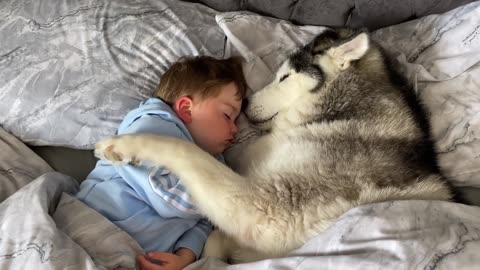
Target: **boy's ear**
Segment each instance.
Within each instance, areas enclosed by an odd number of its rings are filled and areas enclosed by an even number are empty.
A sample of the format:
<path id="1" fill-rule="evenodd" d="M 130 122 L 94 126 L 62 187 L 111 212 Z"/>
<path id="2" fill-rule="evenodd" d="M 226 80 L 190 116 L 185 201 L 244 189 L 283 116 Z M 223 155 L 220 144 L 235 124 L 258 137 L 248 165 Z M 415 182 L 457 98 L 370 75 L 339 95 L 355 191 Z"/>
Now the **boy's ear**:
<path id="1" fill-rule="evenodd" d="M 193 103 L 192 98 L 185 96 L 178 98 L 175 104 L 175 111 L 180 119 L 185 123 L 190 123 L 192 120 L 192 116 L 191 112 Z"/>

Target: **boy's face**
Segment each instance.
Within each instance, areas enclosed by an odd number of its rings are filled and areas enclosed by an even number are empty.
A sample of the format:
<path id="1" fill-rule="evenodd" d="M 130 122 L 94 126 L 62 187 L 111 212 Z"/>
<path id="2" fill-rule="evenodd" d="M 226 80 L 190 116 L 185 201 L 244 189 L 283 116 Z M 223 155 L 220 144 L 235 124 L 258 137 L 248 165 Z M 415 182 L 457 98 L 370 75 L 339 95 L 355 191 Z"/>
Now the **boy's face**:
<path id="1" fill-rule="evenodd" d="M 237 85 L 233 82 L 226 85 L 222 86 L 218 96 L 207 98 L 203 100 L 193 100 L 191 108 L 191 121 L 186 125 L 192 136 L 196 144 L 204 150 L 214 155 L 221 154 L 231 143 L 238 130 L 236 122 L 241 109 L 242 101 L 236 95 L 238 91 Z"/>

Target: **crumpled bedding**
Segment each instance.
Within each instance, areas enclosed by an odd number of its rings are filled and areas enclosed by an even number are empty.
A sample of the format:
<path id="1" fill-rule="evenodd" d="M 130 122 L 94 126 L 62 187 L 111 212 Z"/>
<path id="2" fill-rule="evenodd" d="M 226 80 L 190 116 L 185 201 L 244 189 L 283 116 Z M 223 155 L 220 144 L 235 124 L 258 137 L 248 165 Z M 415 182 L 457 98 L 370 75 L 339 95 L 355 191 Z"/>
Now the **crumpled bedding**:
<path id="1" fill-rule="evenodd" d="M 12 135 L 0 127 L 0 202 L 1 202 L 24 186 L 28 184 L 42 174 L 53 171 L 51 167 L 24 144 Z"/>
<path id="2" fill-rule="evenodd" d="M 304 246 L 284 257 L 245 264 L 229 265 L 214 258 L 202 259 L 188 267 L 189 270 L 259 269 L 330 269 L 334 270 L 343 269 L 476 269 L 480 263 L 478 253 L 480 249 L 480 207 L 437 201 L 394 201 L 362 206 L 349 211 L 323 233 L 307 242 Z M 105 218 L 70 195 L 78 191 L 78 185 L 71 177 L 51 171 L 39 177 L 15 193 L 0 204 L 0 269 L 135 269 L 135 256 L 143 252 L 133 239 Z"/>
<path id="3" fill-rule="evenodd" d="M 42 175 L 15 193 L 0 204 L 0 269 L 135 269 L 135 255 L 143 253 L 141 249 L 132 238 L 94 210 L 86 206 L 77 199 L 67 194 L 74 194 L 78 189 L 78 183 L 72 178 L 56 172 L 51 172 Z"/>

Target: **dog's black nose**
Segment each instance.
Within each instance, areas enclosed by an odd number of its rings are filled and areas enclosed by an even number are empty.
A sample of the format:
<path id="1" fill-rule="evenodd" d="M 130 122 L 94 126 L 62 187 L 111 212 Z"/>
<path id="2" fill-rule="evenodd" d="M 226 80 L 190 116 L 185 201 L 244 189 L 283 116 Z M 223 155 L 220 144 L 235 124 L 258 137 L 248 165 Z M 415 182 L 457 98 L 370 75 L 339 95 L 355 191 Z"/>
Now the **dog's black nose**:
<path id="1" fill-rule="evenodd" d="M 248 98 L 244 98 L 242 102 L 241 111 L 244 112 L 245 112 L 246 108 L 247 108 L 248 104 L 249 103 Z"/>

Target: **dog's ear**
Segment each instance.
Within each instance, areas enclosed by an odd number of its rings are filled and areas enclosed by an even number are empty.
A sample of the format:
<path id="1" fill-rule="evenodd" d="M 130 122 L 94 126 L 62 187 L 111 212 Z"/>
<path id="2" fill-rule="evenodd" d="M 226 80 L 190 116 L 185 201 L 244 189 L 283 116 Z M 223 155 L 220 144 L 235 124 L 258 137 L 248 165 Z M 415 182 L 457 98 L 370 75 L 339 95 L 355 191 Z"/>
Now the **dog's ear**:
<path id="1" fill-rule="evenodd" d="M 330 49 L 330 56 L 333 58 L 334 62 L 340 70 L 345 70 L 350 66 L 351 62 L 359 59 L 363 57 L 369 49 L 370 45 L 369 37 L 367 33 L 360 33 L 349 40 L 337 46 Z"/>

